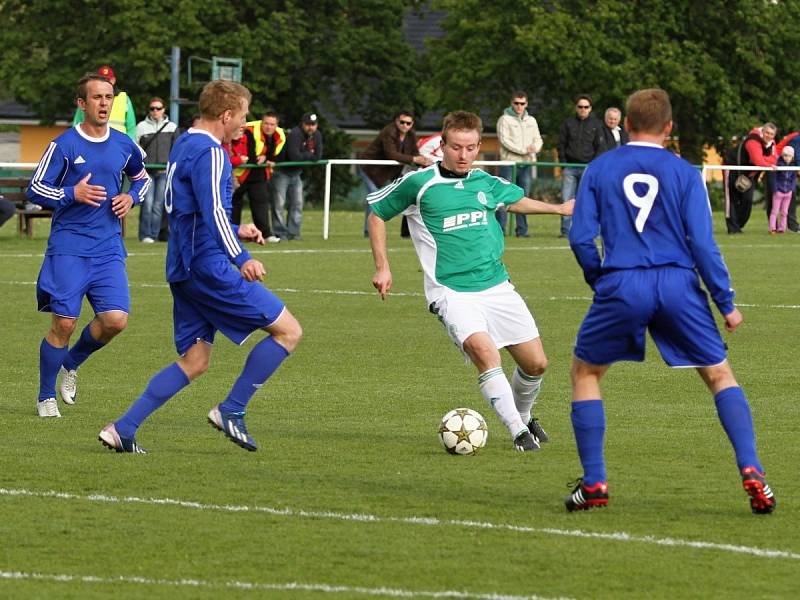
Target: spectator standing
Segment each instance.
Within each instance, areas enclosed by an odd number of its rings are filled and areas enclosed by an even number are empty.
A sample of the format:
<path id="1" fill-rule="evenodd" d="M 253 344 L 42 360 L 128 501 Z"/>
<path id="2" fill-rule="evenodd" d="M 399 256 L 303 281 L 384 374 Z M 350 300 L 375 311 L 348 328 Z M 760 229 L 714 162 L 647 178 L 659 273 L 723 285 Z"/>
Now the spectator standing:
<path id="1" fill-rule="evenodd" d="M 797 171 L 783 171 L 779 170 L 768 175 L 772 180 L 771 187 L 773 191 L 771 211 L 769 221 L 769 233 L 784 233 L 787 227 L 789 207 L 797 180 Z M 781 167 L 794 165 L 795 152 L 793 146 L 787 145 L 782 150 L 776 166 Z"/>
<path id="2" fill-rule="evenodd" d="M 629 139 L 628 133 L 620 126 L 622 116 L 620 108 L 615 107 L 611 107 L 606 110 L 604 117 L 604 125 L 603 129 L 605 149 L 610 150 L 621 146 L 628 143 Z"/>
<path id="3" fill-rule="evenodd" d="M 148 116 L 136 125 L 136 140 L 146 154 L 147 164 L 167 164 L 170 150 L 175 139 L 176 124 L 170 121 L 166 114 L 164 101 L 158 97 L 152 97 L 148 105 Z M 164 198 L 166 186 L 166 171 L 162 168 L 147 168 L 153 183 L 145 195 L 140 209 L 139 222 L 139 241 L 146 243 L 153 243 L 158 239 L 164 212 Z"/>
<path id="4" fill-rule="evenodd" d="M 274 235 L 270 226 L 270 181 L 276 156 L 282 149 L 285 142 L 285 135 L 282 129 L 277 127 L 278 118 L 276 113 L 269 111 L 259 120 L 246 123 L 242 136 L 230 145 L 235 151 L 236 159 L 231 162 L 237 166 L 245 162 L 250 164 L 265 165 L 264 167 L 243 169 L 239 167 L 233 172 L 239 184 L 233 195 L 233 203 L 232 222 L 237 225 L 241 223 L 241 215 L 245 194 L 248 198 L 253 222 L 261 232 L 266 242 L 273 243 L 280 242 L 280 238 Z"/>
<path id="5" fill-rule="evenodd" d="M 109 126 L 129 136 L 132 140 L 136 141 L 136 118 L 132 102 L 127 93 L 121 90 L 116 90 L 116 78 L 113 70 L 109 65 L 104 65 L 98 69 L 98 73 L 109 80 L 115 88 L 116 94 L 108 122 Z M 85 117 L 83 109 L 78 106 L 73 119 L 73 126 L 83 122 Z"/>
<path id="6" fill-rule="evenodd" d="M 761 178 L 761 171 L 734 171 L 724 170 L 723 174 L 725 194 L 725 214 L 728 235 L 741 233 L 751 215 L 755 183 Z M 729 150 L 725 161 L 728 165 L 774 167 L 778 156 L 775 148 L 774 139 L 778 128 L 772 123 L 767 122 L 761 127 L 754 127 L 740 144 Z M 767 198 L 770 203 L 772 198 Z"/>
<path id="7" fill-rule="evenodd" d="M 85 116 L 84 121 L 63 133 L 48 145 L 25 193 L 31 201 L 54 211 L 51 229 L 36 288 L 39 311 L 52 313 L 50 328 L 40 345 L 39 356 L 40 377 L 37 410 L 40 417 L 60 417 L 55 391 L 57 376 L 61 373 L 60 396 L 66 404 L 74 404 L 77 393 L 77 369 L 93 353 L 101 349 L 127 326 L 130 298 L 125 263 L 126 254 L 121 233 L 121 221 L 134 205 L 141 202 L 151 182 L 144 167 L 144 152 L 130 138 L 108 126 L 115 94 L 111 82 L 100 74 L 89 73 L 79 80 L 76 101 Z M 69 349 L 69 341 L 76 327 L 85 295 L 96 314 L 83 330 L 78 341 Z M 129 193 L 122 193 L 123 173 L 132 181 Z"/>
<path id="8" fill-rule="evenodd" d="M 575 104 L 576 114 L 565 120 L 560 129 L 558 144 L 557 148 L 559 161 L 563 163 L 576 163 L 587 164 L 606 149 L 603 132 L 603 124 L 591 114 L 592 108 L 592 101 L 590 96 L 586 94 L 581 94 L 576 97 Z M 561 199 L 562 203 L 575 197 L 585 167 L 581 166 L 562 167 L 562 178 Z M 560 237 L 567 237 L 571 224 L 571 217 L 564 215 L 561 219 Z"/>
<path id="9" fill-rule="evenodd" d="M 357 170 L 359 175 L 365 184 L 368 194 L 372 193 L 398 177 L 403 171 L 405 165 L 413 167 L 431 165 L 432 161 L 420 154 L 414 126 L 414 120 L 413 111 L 404 110 L 397 113 L 391 122 L 382 128 L 378 135 L 360 155 L 359 158 L 369 160 L 392 160 L 402 163 L 401 165 L 362 165 Z M 369 203 L 365 202 L 364 236 L 368 237 L 368 218 L 371 211 Z M 401 235 L 408 232 L 408 228 L 404 218 L 404 226 L 401 226 Z"/>
<path id="10" fill-rule="evenodd" d="M 300 240 L 304 197 L 302 174 L 302 166 L 290 166 L 276 169 L 272 179 L 273 193 L 273 224 L 274 234 L 284 240 Z M 300 126 L 293 128 L 286 137 L 285 149 L 283 153 L 283 161 L 289 162 L 300 161 L 314 161 L 321 160 L 323 153 L 323 138 L 318 129 L 318 117 L 316 113 L 304 113 Z"/>
<path id="11" fill-rule="evenodd" d="M 527 112 L 528 100 L 526 91 L 520 90 L 513 92 L 510 103 L 498 120 L 496 126 L 497 135 L 500 146 L 500 160 L 522 163 L 536 161 L 536 155 L 541 149 L 543 142 L 536 119 Z M 529 196 L 534 168 L 529 165 L 516 167 L 516 184 L 524 190 L 525 196 Z M 515 213 L 515 233 L 516 237 L 529 237 L 527 215 L 523 213 Z M 506 207 L 497 210 L 495 214 L 502 229 L 505 233 L 507 214 Z M 508 181 L 512 180 L 513 166 L 501 166 L 498 174 Z"/>

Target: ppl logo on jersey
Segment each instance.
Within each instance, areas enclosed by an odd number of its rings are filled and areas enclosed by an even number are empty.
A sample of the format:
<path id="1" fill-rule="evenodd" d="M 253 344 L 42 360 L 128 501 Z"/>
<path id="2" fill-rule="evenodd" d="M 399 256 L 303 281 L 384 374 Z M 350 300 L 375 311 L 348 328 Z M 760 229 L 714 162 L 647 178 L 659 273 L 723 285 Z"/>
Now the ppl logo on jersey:
<path id="1" fill-rule="evenodd" d="M 462 213 L 444 218 L 442 228 L 444 233 L 475 226 L 487 225 L 487 211 L 470 211 L 472 212 Z"/>

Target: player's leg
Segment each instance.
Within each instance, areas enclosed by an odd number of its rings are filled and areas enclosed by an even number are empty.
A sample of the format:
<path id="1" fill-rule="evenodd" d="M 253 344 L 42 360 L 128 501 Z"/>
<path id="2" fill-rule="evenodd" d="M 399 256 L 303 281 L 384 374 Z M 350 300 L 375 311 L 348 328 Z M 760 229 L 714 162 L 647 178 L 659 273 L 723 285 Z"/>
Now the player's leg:
<path id="1" fill-rule="evenodd" d="M 218 406 L 221 413 L 245 413 L 249 402 L 257 390 L 268 380 L 284 361 L 296 348 L 302 336 L 302 329 L 299 323 L 288 309 L 284 308 L 277 320 L 264 328 L 270 335 L 256 344 L 249 353 L 242 371 L 224 402 Z"/>
<path id="2" fill-rule="evenodd" d="M 754 428 L 747 398 L 735 379 L 726 357 L 727 351 L 696 273 L 686 269 L 661 269 L 659 291 L 662 303 L 650 326 L 651 335 L 666 363 L 672 367 L 695 367 L 714 397 L 719 418 L 733 447 L 740 472 L 754 512 L 770 512 L 774 507 L 774 499 L 763 477 L 763 470 L 756 451 Z"/>
<path id="3" fill-rule="evenodd" d="M 516 366 L 511 381 L 511 385 L 517 410 L 523 422 L 527 423 L 529 429 L 539 442 L 549 442 L 549 437 L 532 413 L 541 389 L 543 374 L 547 367 L 547 359 L 543 349 L 542 340 L 538 337 L 532 340 L 518 344 L 508 346 L 507 349 L 516 362 Z"/>
<path id="4" fill-rule="evenodd" d="M 734 451 L 738 468 L 742 476 L 744 487 L 750 497 L 752 511 L 757 514 L 767 514 L 773 512 L 776 502 L 771 489 L 764 479 L 764 470 L 758 456 L 753 421 L 749 403 L 744 392 L 737 382 L 727 360 L 722 363 L 709 367 L 701 367 L 697 369 L 701 377 L 713 395 L 719 419 L 729 439 Z"/>
<path id="5" fill-rule="evenodd" d="M 530 433 L 525 422 L 521 418 L 514 402 L 513 390 L 502 368 L 500 354 L 493 339 L 485 332 L 472 333 L 463 343 L 461 348 L 475 366 L 479 374 L 478 382 L 481 393 L 487 402 L 496 413 L 508 430 L 514 442 L 516 448 L 521 451 L 539 450 L 539 444 Z"/>
<path id="6" fill-rule="evenodd" d="M 76 326 L 77 319 L 53 314 L 51 320 L 51 325 L 47 333 L 40 343 L 39 362 L 39 390 L 37 406 L 37 411 L 40 417 L 61 417 L 56 400 L 56 384 L 57 376 L 68 353 L 69 340 Z"/>

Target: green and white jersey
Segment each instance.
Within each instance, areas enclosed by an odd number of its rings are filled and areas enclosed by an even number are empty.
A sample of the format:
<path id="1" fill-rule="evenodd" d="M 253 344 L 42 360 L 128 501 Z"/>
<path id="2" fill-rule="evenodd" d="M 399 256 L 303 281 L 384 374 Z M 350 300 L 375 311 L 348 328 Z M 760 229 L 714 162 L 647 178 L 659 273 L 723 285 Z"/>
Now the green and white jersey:
<path id="1" fill-rule="evenodd" d="M 429 303 L 441 297 L 446 288 L 460 292 L 474 292 L 483 291 L 507 280 L 509 276 L 501 260 L 504 249 L 503 233 L 494 215 L 496 208 L 517 202 L 524 197 L 523 189 L 501 178 L 493 176 L 479 169 L 471 169 L 464 178 L 442 177 L 437 163 L 424 169 L 409 173 L 387 186 L 369 195 L 367 199 L 372 210 L 384 221 L 403 213 L 407 216 L 412 240 L 424 273 L 425 294 Z"/>

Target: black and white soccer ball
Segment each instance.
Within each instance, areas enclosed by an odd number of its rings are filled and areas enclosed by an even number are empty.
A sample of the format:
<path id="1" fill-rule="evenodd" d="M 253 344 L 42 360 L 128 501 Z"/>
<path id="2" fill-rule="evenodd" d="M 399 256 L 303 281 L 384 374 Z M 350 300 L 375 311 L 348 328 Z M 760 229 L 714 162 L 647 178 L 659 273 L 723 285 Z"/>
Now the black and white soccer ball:
<path id="1" fill-rule="evenodd" d="M 439 438 L 445 450 L 450 454 L 469 455 L 475 454 L 479 449 L 485 446 L 488 436 L 488 429 L 484 418 L 477 411 L 467 408 L 457 408 L 445 414 L 441 421 L 439 429 Z"/>

